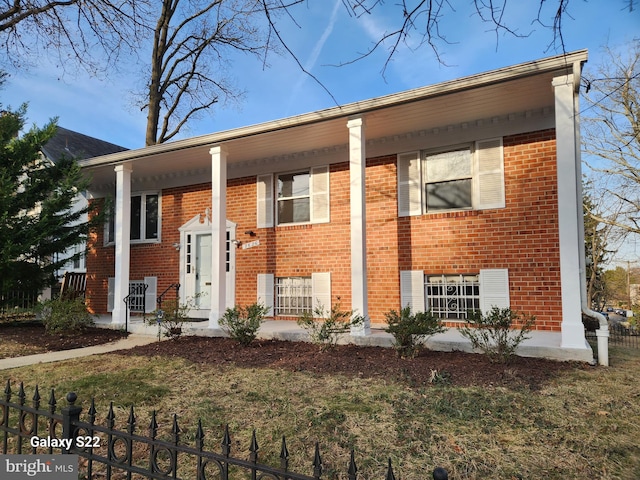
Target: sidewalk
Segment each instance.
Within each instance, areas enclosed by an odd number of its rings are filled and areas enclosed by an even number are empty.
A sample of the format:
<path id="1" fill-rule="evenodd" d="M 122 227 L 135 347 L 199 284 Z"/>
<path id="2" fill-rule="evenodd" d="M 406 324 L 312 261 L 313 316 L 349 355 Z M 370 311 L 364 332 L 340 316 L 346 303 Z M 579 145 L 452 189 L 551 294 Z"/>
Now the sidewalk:
<path id="1" fill-rule="evenodd" d="M 53 362 L 99 354 L 107 353 L 113 351 L 130 348 L 151 343 L 157 341 L 157 337 L 139 334 L 130 334 L 127 338 L 106 344 L 69 350 L 57 351 L 19 357 L 0 359 L 0 370 L 4 370 L 23 366 Z"/>

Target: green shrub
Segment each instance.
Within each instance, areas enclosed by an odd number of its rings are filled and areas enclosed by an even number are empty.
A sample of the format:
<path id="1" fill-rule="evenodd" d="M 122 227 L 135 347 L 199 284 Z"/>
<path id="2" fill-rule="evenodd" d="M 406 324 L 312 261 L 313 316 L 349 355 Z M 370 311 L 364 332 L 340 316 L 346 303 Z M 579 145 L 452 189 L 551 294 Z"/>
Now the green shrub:
<path id="1" fill-rule="evenodd" d="M 394 336 L 394 341 L 393 345 L 398 355 L 403 358 L 411 358 L 415 357 L 423 346 L 426 339 L 430 336 L 445 331 L 440 319 L 434 316 L 430 311 L 411 313 L 411 307 L 407 306 L 401 309 L 399 313 L 393 310 L 385 314 L 386 320 L 388 325 L 385 329 L 386 333 L 390 333 Z"/>
<path id="2" fill-rule="evenodd" d="M 47 333 L 51 334 L 72 335 L 82 333 L 85 329 L 94 325 L 93 317 L 88 311 L 82 298 L 69 299 L 59 298 L 42 302 L 39 307 L 39 315 Z"/>
<path id="3" fill-rule="evenodd" d="M 254 340 L 261 325 L 270 308 L 257 303 L 244 307 L 236 305 L 232 308 L 226 309 L 224 315 L 219 321 L 220 326 L 231 338 L 237 341 L 243 346 L 247 346 Z"/>
<path id="4" fill-rule="evenodd" d="M 176 338 L 182 335 L 182 324 L 190 320 L 189 313 L 191 309 L 195 308 L 195 301 L 201 295 L 199 294 L 187 299 L 185 303 L 180 303 L 179 299 L 171 299 L 163 301 L 163 308 L 155 310 L 147 321 L 149 325 L 158 325 L 158 337 L 160 337 L 161 330 L 166 338 Z"/>
<path id="5" fill-rule="evenodd" d="M 466 321 L 466 325 L 458 330 L 462 335 L 470 340 L 473 347 L 482 351 L 494 362 L 507 363 L 515 352 L 520 343 L 528 338 L 527 333 L 530 332 L 535 322 L 535 316 L 526 316 L 508 308 L 493 307 L 488 313 L 484 314 L 478 311 L 470 312 L 470 316 Z"/>
<path id="6" fill-rule="evenodd" d="M 322 352 L 335 347 L 341 335 L 350 331 L 351 327 L 360 325 L 364 322 L 364 318 L 359 315 L 355 315 L 353 310 L 346 311 L 341 309 L 339 302 L 332 306 L 330 313 L 326 311 L 323 305 L 319 305 L 310 312 L 306 312 L 298 318 L 297 323 L 306 330 L 312 343 L 319 345 Z"/>

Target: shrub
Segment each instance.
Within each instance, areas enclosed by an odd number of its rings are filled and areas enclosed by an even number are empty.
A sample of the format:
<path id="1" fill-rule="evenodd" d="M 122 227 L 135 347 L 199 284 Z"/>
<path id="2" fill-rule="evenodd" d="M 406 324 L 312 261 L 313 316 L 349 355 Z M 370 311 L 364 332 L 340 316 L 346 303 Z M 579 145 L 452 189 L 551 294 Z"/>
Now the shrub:
<path id="1" fill-rule="evenodd" d="M 243 307 L 237 305 L 232 308 L 226 309 L 223 317 L 219 320 L 219 324 L 228 335 L 242 345 L 247 346 L 254 340 L 261 325 L 270 308 L 257 303 Z"/>
<path id="2" fill-rule="evenodd" d="M 148 324 L 158 326 L 158 337 L 160 337 L 160 332 L 163 331 L 163 335 L 168 338 L 176 338 L 182 335 L 182 325 L 190 319 L 189 314 L 190 310 L 195 307 L 195 301 L 200 295 L 194 297 L 188 298 L 185 303 L 180 303 L 179 299 L 174 299 L 166 300 L 163 304 L 164 308 L 158 309 L 152 312 L 152 317 L 148 320 Z"/>
<path id="3" fill-rule="evenodd" d="M 459 329 L 460 333 L 471 341 L 473 348 L 481 350 L 494 362 L 507 363 L 515 352 L 520 343 L 529 337 L 527 336 L 535 322 L 535 316 L 526 316 L 508 308 L 499 308 L 494 306 L 488 313 L 484 314 L 478 311 L 471 312 L 465 326 Z M 520 328 L 513 328 L 519 324 Z"/>
<path id="4" fill-rule="evenodd" d="M 94 326 L 93 316 L 88 311 L 82 298 L 69 299 L 63 298 L 58 298 L 43 302 L 39 307 L 39 312 L 41 320 L 47 333 L 52 334 L 72 335 L 81 333 L 87 328 Z"/>
<path id="5" fill-rule="evenodd" d="M 326 311 L 323 305 L 319 305 L 310 312 L 305 312 L 297 321 L 298 325 L 306 330 L 312 343 L 319 345 L 321 350 L 325 351 L 336 346 L 339 339 L 342 334 L 349 332 L 351 327 L 359 325 L 364 322 L 364 317 L 359 315 L 355 315 L 353 310 L 346 311 L 341 310 L 339 302 L 332 306 L 330 313 Z"/>
<path id="6" fill-rule="evenodd" d="M 411 358 L 415 357 L 423 346 L 426 339 L 430 336 L 445 331 L 439 318 L 435 317 L 430 311 L 411 313 L 411 307 L 407 306 L 401 309 L 399 313 L 393 310 L 385 314 L 386 320 L 388 325 L 385 329 L 386 333 L 390 333 L 394 336 L 394 341 L 393 345 L 398 355 L 403 358 Z"/>

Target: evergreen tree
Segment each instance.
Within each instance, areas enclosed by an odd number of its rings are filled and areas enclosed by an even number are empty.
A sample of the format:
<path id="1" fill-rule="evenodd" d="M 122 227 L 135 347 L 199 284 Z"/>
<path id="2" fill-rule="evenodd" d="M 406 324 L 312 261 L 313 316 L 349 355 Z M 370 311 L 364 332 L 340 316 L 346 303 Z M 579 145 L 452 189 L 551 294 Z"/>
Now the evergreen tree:
<path id="1" fill-rule="evenodd" d="M 54 284 L 54 272 L 62 267 L 70 258 L 59 259 L 57 255 L 86 240 L 90 227 L 102 220 L 92 216 L 91 222 L 83 221 L 90 208 L 74 210 L 75 196 L 87 188 L 88 182 L 84 178 L 76 161 L 72 158 L 59 158 L 53 163 L 41 157 L 41 148 L 56 132 L 57 125 L 54 120 L 41 129 L 33 127 L 23 135 L 19 135 L 25 124 L 26 104 L 16 111 L 0 110 L 0 292 L 3 300 L 9 291 L 33 292 Z"/>

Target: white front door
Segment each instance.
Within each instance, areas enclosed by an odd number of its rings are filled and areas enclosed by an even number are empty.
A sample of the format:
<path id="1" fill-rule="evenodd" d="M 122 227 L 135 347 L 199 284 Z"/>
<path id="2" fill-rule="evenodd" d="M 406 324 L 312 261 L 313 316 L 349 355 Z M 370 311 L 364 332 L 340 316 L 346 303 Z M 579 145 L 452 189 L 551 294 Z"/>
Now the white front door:
<path id="1" fill-rule="evenodd" d="M 211 303 L 212 279 L 212 241 L 211 228 L 208 221 L 201 223 L 198 216 L 181 227 L 181 248 L 182 252 L 181 259 L 181 302 L 186 303 L 193 299 L 193 308 L 189 314 L 194 318 L 208 318 Z M 233 222 L 227 221 L 226 246 L 226 256 L 225 260 L 226 270 L 226 308 L 233 307 L 235 303 L 235 230 L 236 226 Z"/>
<path id="2" fill-rule="evenodd" d="M 198 309 L 210 309 L 212 278 L 211 272 L 212 260 L 212 238 L 210 233 L 206 234 L 195 234 L 195 290 L 194 292 L 195 302 Z"/>

